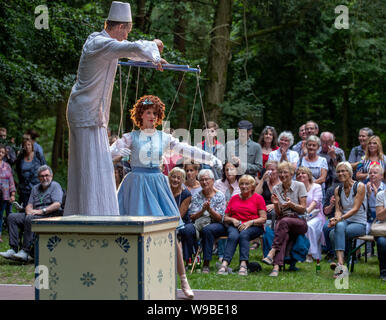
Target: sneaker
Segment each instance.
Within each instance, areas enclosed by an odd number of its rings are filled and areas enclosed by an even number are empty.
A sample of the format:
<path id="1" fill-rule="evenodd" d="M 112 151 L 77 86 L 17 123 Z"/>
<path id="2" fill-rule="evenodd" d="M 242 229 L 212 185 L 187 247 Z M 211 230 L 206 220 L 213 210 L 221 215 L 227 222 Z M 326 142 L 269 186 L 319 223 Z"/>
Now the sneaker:
<path id="1" fill-rule="evenodd" d="M 23 250 L 20 250 L 18 253 L 14 254 L 13 258 L 17 260 L 19 260 L 27 262 L 31 260 L 32 260 L 32 258 L 28 253 Z"/>
<path id="2" fill-rule="evenodd" d="M 4 257 L 2 258 L 10 259 L 14 259 L 14 255 L 17 253 L 12 249 L 7 250 L 9 251 L 4 252 L 0 252 L 0 256 Z"/>
<path id="3" fill-rule="evenodd" d="M 386 281 L 386 276 L 380 276 L 380 279 L 384 281 Z"/>

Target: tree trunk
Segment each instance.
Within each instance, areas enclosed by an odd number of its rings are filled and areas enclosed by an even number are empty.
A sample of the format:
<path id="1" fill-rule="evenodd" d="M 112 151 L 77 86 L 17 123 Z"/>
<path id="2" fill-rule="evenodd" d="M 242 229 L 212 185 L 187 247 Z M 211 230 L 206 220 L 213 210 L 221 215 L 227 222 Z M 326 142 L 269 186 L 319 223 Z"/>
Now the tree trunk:
<path id="1" fill-rule="evenodd" d="M 211 41 L 208 62 L 208 82 L 206 86 L 204 101 L 206 112 L 206 121 L 210 120 L 219 122 L 221 118 L 221 110 L 220 105 L 224 100 L 224 96 L 226 87 L 228 64 L 230 60 L 231 51 L 230 50 L 230 36 L 232 17 L 232 4 L 233 0 L 218 0 L 217 3 L 213 28 L 211 32 Z"/>
<path id="2" fill-rule="evenodd" d="M 173 42 L 174 48 L 181 52 L 184 57 L 186 52 L 185 41 L 185 31 L 186 21 L 184 17 L 184 4 L 186 4 L 186 0 L 175 0 L 174 17 L 178 17 L 174 27 L 174 37 Z M 182 82 L 183 73 L 178 73 L 177 77 L 178 81 L 176 89 L 178 90 L 179 83 L 181 83 L 181 86 L 173 108 L 176 112 L 178 128 L 187 128 L 187 117 L 186 119 L 187 111 L 186 88 L 185 78 Z"/>
<path id="3" fill-rule="evenodd" d="M 349 89 L 345 88 L 344 90 L 343 88 L 343 117 L 342 121 L 343 121 L 342 125 L 343 131 L 343 139 L 341 148 L 346 152 L 348 151 L 348 146 L 349 126 L 348 120 L 349 114 Z"/>
<path id="4" fill-rule="evenodd" d="M 137 0 L 137 14 L 135 18 L 135 27 L 143 32 L 145 31 L 145 26 L 146 8 L 146 0 Z"/>
<path id="5" fill-rule="evenodd" d="M 56 125 L 55 134 L 52 153 L 51 166 L 54 174 L 58 168 L 59 164 L 59 159 L 64 160 L 64 151 L 63 153 L 64 148 L 66 121 L 66 113 L 67 99 L 65 99 L 57 105 L 56 121 Z"/>

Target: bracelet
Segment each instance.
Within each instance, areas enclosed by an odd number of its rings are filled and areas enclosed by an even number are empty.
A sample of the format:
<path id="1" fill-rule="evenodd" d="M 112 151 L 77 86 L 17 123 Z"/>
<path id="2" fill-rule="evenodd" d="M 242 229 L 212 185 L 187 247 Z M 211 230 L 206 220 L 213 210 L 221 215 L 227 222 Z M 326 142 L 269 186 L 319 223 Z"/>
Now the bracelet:
<path id="1" fill-rule="evenodd" d="M 242 223 L 239 219 L 239 227 Z"/>

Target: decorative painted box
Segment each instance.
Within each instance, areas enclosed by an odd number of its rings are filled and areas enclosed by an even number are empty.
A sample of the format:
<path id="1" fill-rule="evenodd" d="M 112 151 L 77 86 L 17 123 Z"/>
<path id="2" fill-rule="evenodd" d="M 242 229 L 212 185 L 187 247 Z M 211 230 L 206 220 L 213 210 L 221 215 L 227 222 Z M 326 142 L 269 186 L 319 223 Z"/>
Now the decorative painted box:
<path id="1" fill-rule="evenodd" d="M 66 216 L 33 220 L 32 231 L 36 233 L 35 250 L 35 300 L 74 300 L 78 299 L 149 300 L 160 299 L 164 300 L 175 299 L 176 295 L 176 229 L 179 217 L 155 217 L 147 216 L 143 217 L 123 216 Z"/>

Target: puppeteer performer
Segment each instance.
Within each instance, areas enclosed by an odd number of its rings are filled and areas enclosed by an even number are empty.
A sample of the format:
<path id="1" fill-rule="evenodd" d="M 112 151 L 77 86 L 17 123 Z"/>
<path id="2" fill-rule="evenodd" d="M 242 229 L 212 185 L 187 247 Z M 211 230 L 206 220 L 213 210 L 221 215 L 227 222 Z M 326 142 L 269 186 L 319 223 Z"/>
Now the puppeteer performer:
<path id="1" fill-rule="evenodd" d="M 132 21 L 130 4 L 114 1 L 111 6 L 104 30 L 100 32 L 95 32 L 90 35 L 84 44 L 78 68 L 77 80 L 72 89 L 67 108 L 67 117 L 69 129 L 68 191 L 64 215 L 119 215 L 118 204 L 115 187 L 114 173 L 109 146 L 107 131 L 113 87 L 119 58 L 127 58 L 139 61 L 150 61 L 158 65 L 158 69 L 162 70 L 161 64 L 167 62 L 159 56 L 163 49 L 162 41 L 156 39 L 152 41 L 140 41 L 130 42 L 126 40 L 128 35 L 132 28 Z"/>

